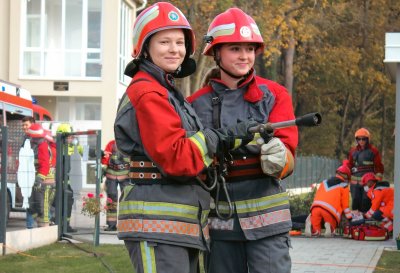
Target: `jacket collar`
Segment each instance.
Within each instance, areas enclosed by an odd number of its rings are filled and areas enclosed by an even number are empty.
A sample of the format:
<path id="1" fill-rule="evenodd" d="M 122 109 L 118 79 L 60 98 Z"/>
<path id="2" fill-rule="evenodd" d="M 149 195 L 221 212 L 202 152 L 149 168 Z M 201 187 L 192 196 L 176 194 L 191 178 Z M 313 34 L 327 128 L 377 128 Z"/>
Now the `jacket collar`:
<path id="1" fill-rule="evenodd" d="M 263 97 L 263 93 L 260 89 L 257 84 L 257 80 L 255 70 L 252 68 L 248 76 L 239 82 L 237 89 L 241 89 L 245 90 L 243 96 L 244 100 L 253 103 L 260 101 Z M 223 89 L 226 89 L 227 87 L 226 83 L 222 81 L 223 80 L 217 78 L 213 78 L 212 80 L 211 78 L 211 84 L 214 88 L 217 86 L 212 83 L 214 82 L 218 84 L 216 85 L 222 86 Z"/>

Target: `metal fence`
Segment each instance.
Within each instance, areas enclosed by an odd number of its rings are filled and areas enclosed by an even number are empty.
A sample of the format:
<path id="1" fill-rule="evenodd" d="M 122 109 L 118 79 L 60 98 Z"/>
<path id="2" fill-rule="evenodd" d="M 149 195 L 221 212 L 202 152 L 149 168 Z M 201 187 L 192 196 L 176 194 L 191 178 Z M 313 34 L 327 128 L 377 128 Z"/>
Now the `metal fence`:
<path id="1" fill-rule="evenodd" d="M 104 200 L 100 197 L 101 171 L 101 131 L 86 131 L 80 132 L 58 134 L 56 138 L 57 148 L 56 179 L 56 186 L 54 206 L 49 216 L 58 226 L 59 237 L 68 237 L 80 240 L 92 241 L 94 245 L 99 245 L 99 234 L 103 232 L 101 227 L 106 225 L 106 214 L 105 210 L 91 217 L 82 213 L 82 209 L 89 195 Z M 5 238 L 7 230 L 19 228 L 26 229 L 25 217 L 28 195 L 31 191 L 32 186 L 17 180 L 21 175 L 21 162 L 28 159 L 21 157 L 20 149 L 23 139 L 20 135 L 16 135 L 6 127 L 1 127 L 1 151 L 7 151 L 7 153 L 1 153 L 1 162 L 7 167 L 1 169 L 0 220 L 0 242 L 5 248 Z M 294 174 L 282 181 L 291 195 L 302 194 L 312 191 L 310 186 L 334 175 L 336 169 L 340 164 L 339 160 L 318 156 L 303 156 L 299 155 L 296 159 Z M 72 188 L 73 198 L 72 209 L 68 200 Z M 10 152 L 9 146 L 15 147 L 16 151 Z M 10 208 L 11 212 L 11 219 L 7 219 Z M 73 231 L 68 230 L 68 226 L 72 227 Z M 13 226 L 17 222 L 17 227 Z"/>
<path id="2" fill-rule="evenodd" d="M 83 197 L 90 193 L 97 199 L 100 194 L 101 172 L 101 131 L 86 131 L 60 134 L 56 136 L 57 155 L 56 160 L 56 177 L 54 202 L 49 202 L 50 210 L 48 217 L 51 223 L 58 225 L 58 237 L 71 237 L 81 234 L 90 234 L 94 236 L 87 236 L 95 245 L 99 245 L 99 229 L 101 222 L 101 218 L 105 218 L 101 213 L 91 218 L 82 214 Z M 2 126 L 0 136 L 1 171 L 0 202 L 0 245 L 2 245 L 2 253 L 6 254 L 6 236 L 8 231 L 25 230 L 28 226 L 27 211 L 35 177 L 34 160 L 34 155 L 28 141 L 24 141 L 23 134 L 17 133 L 8 126 Z M 67 227 L 71 225 L 76 232 L 72 233 Z M 37 228 L 37 223 L 33 220 L 33 227 Z"/>
<path id="3" fill-rule="evenodd" d="M 292 175 L 287 178 L 283 180 L 288 191 L 292 194 L 299 194 L 309 192 L 312 190 L 312 184 L 319 183 L 323 180 L 331 177 L 335 175 L 335 171 L 340 164 L 340 160 L 325 157 L 317 156 L 300 156 L 302 155 L 296 157 L 296 162 L 294 171 Z"/>

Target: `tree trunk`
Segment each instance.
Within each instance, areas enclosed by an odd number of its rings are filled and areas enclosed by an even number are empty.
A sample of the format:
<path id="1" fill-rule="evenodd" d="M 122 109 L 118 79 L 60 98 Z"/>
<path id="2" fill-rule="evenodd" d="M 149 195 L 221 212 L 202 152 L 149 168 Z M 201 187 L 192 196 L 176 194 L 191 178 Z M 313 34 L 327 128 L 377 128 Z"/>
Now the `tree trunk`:
<path id="1" fill-rule="evenodd" d="M 197 66 L 195 74 L 194 73 L 191 87 L 192 89 L 191 91 L 192 93 L 201 88 L 202 80 L 204 74 L 204 70 L 208 68 L 204 67 L 206 66 L 206 58 L 208 58 L 208 57 L 203 55 L 200 53 L 199 52 L 199 57 L 197 61 Z"/>
<path id="2" fill-rule="evenodd" d="M 348 112 L 350 104 L 349 100 L 350 96 L 350 91 L 347 91 L 347 92 L 344 104 L 343 113 L 340 124 L 340 133 L 338 141 L 338 144 L 335 150 L 336 158 L 341 158 L 343 154 L 346 154 L 347 150 L 343 147 L 345 146 L 344 144 L 346 136 L 347 135 L 345 130 L 346 128 L 346 124 Z"/>
<path id="3" fill-rule="evenodd" d="M 293 73 L 293 64 L 295 52 L 295 40 L 292 36 L 289 40 L 289 45 L 285 53 L 284 59 L 285 65 L 284 77 L 285 77 L 284 81 L 284 85 L 288 91 L 291 96 L 293 92 L 293 78 L 294 80 Z"/>
<path id="4" fill-rule="evenodd" d="M 384 143 L 385 137 L 385 132 L 386 114 L 386 109 L 385 98 L 385 94 L 382 94 L 382 99 L 381 103 L 382 111 L 382 119 L 380 136 L 381 142 L 380 149 L 382 160 L 383 160 L 385 152 L 385 141 Z"/>

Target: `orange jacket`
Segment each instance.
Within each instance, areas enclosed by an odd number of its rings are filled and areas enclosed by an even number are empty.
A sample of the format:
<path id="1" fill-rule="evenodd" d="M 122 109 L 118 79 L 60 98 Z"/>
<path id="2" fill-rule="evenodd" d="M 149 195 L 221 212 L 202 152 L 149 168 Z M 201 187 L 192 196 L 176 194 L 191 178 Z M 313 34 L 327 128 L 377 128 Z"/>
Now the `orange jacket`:
<path id="1" fill-rule="evenodd" d="M 321 182 L 317 191 L 315 195 L 311 210 L 315 207 L 320 207 L 328 211 L 335 217 L 338 222 L 340 222 L 341 214 L 344 212 L 347 218 L 351 218 L 351 213 L 349 207 L 349 196 L 348 183 L 344 181 L 341 177 L 336 176 Z"/>
<path id="2" fill-rule="evenodd" d="M 368 196 L 371 200 L 371 206 L 370 210 L 366 214 L 366 218 L 371 218 L 375 211 L 380 210 L 383 214 L 383 216 L 388 218 L 393 219 L 394 197 L 394 189 L 390 187 L 389 183 L 385 181 L 381 182 L 378 182 L 373 189 L 368 192 Z"/>

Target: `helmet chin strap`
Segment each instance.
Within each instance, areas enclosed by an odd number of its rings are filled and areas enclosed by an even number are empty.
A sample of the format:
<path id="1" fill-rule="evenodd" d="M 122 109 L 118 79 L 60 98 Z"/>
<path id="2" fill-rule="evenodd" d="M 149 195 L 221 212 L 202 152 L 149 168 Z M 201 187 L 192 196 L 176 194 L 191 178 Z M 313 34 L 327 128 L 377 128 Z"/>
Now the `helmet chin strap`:
<path id="1" fill-rule="evenodd" d="M 224 69 L 222 65 L 221 66 L 220 57 L 218 55 L 217 48 L 214 48 L 214 61 L 215 61 L 217 66 L 228 75 L 232 78 L 237 79 L 243 79 L 247 77 L 250 72 L 250 70 L 246 75 L 240 76 L 238 76 L 231 73 L 225 69 Z"/>
<path id="2" fill-rule="evenodd" d="M 238 76 L 234 75 L 226 70 L 226 69 L 223 68 L 221 64 L 220 66 L 220 64 L 218 61 L 217 65 L 220 69 L 226 73 L 226 74 L 235 79 L 241 79 L 245 76 Z"/>

